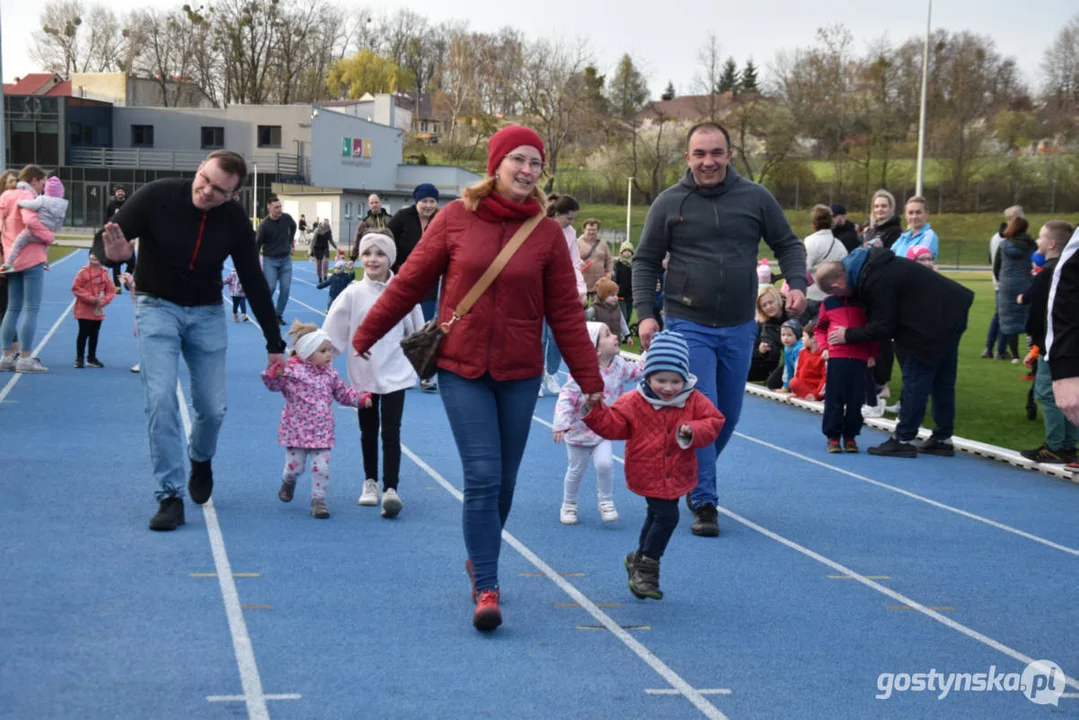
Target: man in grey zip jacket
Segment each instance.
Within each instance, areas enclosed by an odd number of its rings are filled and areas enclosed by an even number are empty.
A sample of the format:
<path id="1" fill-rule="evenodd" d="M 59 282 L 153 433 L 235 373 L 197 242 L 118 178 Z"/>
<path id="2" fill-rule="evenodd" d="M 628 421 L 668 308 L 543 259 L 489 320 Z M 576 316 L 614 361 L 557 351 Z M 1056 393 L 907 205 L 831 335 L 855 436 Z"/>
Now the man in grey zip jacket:
<path id="1" fill-rule="evenodd" d="M 654 317 L 653 294 L 665 254 L 669 253 L 664 295 L 665 328 L 682 334 L 690 349 L 690 370 L 697 378 L 697 388 L 711 400 L 727 419 L 716 443 L 698 451 L 698 485 L 687 499 L 695 517 L 690 529 L 698 536 L 718 536 L 716 461 L 734 431 L 739 418 L 756 335 L 755 309 L 757 253 L 762 236 L 772 250 L 790 287 L 786 310 L 792 318 L 805 312 L 806 269 L 805 250 L 773 196 L 763 187 L 741 177 L 730 163 L 731 157 L 729 133 L 716 123 L 702 123 L 691 129 L 687 137 L 687 170 L 681 182 L 660 194 L 651 206 L 632 265 L 634 299 L 642 345 L 646 350 L 658 325 Z"/>

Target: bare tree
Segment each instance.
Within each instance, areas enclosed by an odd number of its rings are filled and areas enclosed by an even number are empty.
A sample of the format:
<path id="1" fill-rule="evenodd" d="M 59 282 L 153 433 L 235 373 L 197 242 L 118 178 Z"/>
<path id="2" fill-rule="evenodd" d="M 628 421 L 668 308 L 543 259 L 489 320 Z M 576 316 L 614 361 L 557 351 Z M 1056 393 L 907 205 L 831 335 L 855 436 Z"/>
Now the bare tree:
<path id="1" fill-rule="evenodd" d="M 275 1 L 264 3 L 257 0 L 225 0 L 215 9 L 216 21 L 214 27 L 217 39 L 222 52 L 227 92 L 225 97 L 240 103 L 258 104 L 266 101 L 270 87 L 269 77 L 274 64 L 274 56 L 277 49 L 279 28 L 279 3 Z"/>
<path id="2" fill-rule="evenodd" d="M 698 49 L 697 56 L 699 70 L 694 79 L 694 86 L 703 97 L 698 104 L 698 112 L 702 118 L 712 122 L 718 122 L 721 106 L 718 89 L 722 75 L 723 61 L 721 51 L 721 45 L 713 32 L 709 32 L 707 41 Z"/>
<path id="3" fill-rule="evenodd" d="M 447 118 L 447 132 L 443 135 L 452 159 L 459 160 L 463 152 L 461 144 L 460 125 L 465 116 L 482 113 L 481 90 L 481 60 L 489 51 L 491 37 L 480 33 L 472 33 L 462 30 L 455 30 L 450 38 L 447 56 L 439 67 L 438 80 L 441 89 L 436 95 L 433 105 L 436 111 Z"/>
<path id="4" fill-rule="evenodd" d="M 85 44 L 82 29 L 84 9 L 81 0 L 61 0 L 45 4 L 40 16 L 41 28 L 32 33 L 31 57 L 46 70 L 69 78 L 74 72 L 81 72 L 80 59 L 85 56 L 84 49 Z"/>
<path id="5" fill-rule="evenodd" d="M 287 105 L 294 100 L 297 94 L 306 69 L 310 67 L 316 36 L 319 30 L 319 17 L 327 9 L 321 0 L 293 0 L 280 9 L 277 20 L 277 44 L 274 56 L 274 73 L 272 79 L 275 88 L 273 95 L 275 100 Z"/>
<path id="6" fill-rule="evenodd" d="M 1064 114 L 1073 113 L 1079 108 L 1079 13 L 1061 30 L 1053 42 L 1044 52 L 1042 63 L 1044 97 L 1051 112 Z"/>

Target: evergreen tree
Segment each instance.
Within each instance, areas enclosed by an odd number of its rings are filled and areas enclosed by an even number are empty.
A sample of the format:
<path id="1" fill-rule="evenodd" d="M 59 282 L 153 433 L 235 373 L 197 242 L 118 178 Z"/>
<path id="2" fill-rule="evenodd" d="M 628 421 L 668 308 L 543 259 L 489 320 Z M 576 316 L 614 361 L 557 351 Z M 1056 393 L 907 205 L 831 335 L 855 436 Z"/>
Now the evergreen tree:
<path id="1" fill-rule="evenodd" d="M 669 81 L 668 85 L 661 97 L 661 100 L 665 101 L 669 101 L 675 99 L 675 89 L 673 85 L 673 81 Z"/>
<path id="2" fill-rule="evenodd" d="M 722 73 L 719 79 L 715 92 L 721 94 L 730 91 L 738 92 L 739 88 L 739 77 L 736 64 L 733 57 L 728 57 L 723 66 Z"/>
<path id="3" fill-rule="evenodd" d="M 751 59 L 748 59 L 742 72 L 738 88 L 740 92 L 746 92 L 759 93 L 760 89 L 758 83 L 757 70 Z"/>
<path id="4" fill-rule="evenodd" d="M 642 75 L 634 65 L 632 59 L 628 54 L 623 54 L 613 77 L 608 84 L 608 98 L 611 113 L 617 118 L 627 121 L 633 119 L 645 104 L 648 98 L 648 89 L 647 84 Z"/>

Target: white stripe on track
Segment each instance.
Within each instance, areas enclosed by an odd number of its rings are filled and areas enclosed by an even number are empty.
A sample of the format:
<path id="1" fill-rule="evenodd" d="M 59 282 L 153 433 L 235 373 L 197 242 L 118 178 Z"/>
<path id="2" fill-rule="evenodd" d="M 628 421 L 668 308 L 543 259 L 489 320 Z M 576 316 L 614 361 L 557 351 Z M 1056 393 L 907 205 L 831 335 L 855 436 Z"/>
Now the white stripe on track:
<path id="1" fill-rule="evenodd" d="M 847 470 L 736 431 L 734 435 L 745 440 L 764 446 L 776 451 L 870 484 L 905 496 L 910 498 L 1016 535 L 1077 557 L 1079 557 L 1079 549 L 1069 547 L 973 513 L 940 502 L 912 492 Z"/>
<path id="2" fill-rule="evenodd" d="M 680 694 L 686 697 L 703 715 L 711 720 L 726 720 L 726 716 L 695 689 L 664 663 L 658 657 L 621 627 L 573 585 L 562 577 L 527 547 L 507 531 L 503 530 L 501 538 L 553 582 L 614 635 L 618 639 L 662 677 Z M 414 462 L 456 499 L 463 502 L 463 493 L 408 448 L 402 444 L 402 451 Z"/>
<path id="3" fill-rule="evenodd" d="M 717 504 L 717 511 L 734 520 L 814 560 L 831 568 L 840 574 L 847 575 L 870 588 L 914 609 L 956 631 L 1025 664 L 1036 662 L 1032 658 L 964 625 L 953 620 L 907 597 L 805 547 L 783 537 Z M 1079 690 L 1079 682 L 1065 675 L 1065 683 Z M 539 418 L 534 416 L 535 420 L 553 430 L 554 426 Z M 615 455 L 612 459 L 624 465 L 624 459 Z"/>
<path id="4" fill-rule="evenodd" d="M 73 299 L 32 352 L 32 357 L 37 357 L 40 352 L 55 333 L 63 321 L 72 310 L 76 300 Z M 4 401 L 7 396 L 25 373 L 17 373 L 8 381 L 0 392 L 0 404 Z M 69 255 L 61 259 L 61 261 L 71 256 Z"/>
<path id="5" fill-rule="evenodd" d="M 217 574 L 242 685 L 249 720 L 269 720 L 268 708 L 250 637 L 247 630 L 233 574 L 212 499 L 201 506 L 203 511 Z M 177 394 L 185 435 L 190 436 L 191 421 L 181 384 L 177 382 Z"/>

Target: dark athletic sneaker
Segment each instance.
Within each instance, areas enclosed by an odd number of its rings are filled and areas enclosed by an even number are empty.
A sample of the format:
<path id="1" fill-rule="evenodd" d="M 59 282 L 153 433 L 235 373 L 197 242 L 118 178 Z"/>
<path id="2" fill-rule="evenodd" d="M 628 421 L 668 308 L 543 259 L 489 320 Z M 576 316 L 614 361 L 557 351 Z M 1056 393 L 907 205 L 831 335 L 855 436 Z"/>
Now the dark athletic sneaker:
<path id="1" fill-rule="evenodd" d="M 879 456 L 910 458 L 916 458 L 918 453 L 914 444 L 909 442 L 901 442 L 893 436 L 881 445 L 868 448 L 868 453 L 872 455 Z"/>
<path id="2" fill-rule="evenodd" d="M 188 487 L 189 497 L 197 504 L 202 505 L 210 499 L 213 488 L 213 477 L 211 461 L 196 461 L 192 459 Z"/>
<path id="3" fill-rule="evenodd" d="M 151 519 L 149 525 L 150 529 L 156 531 L 170 531 L 174 530 L 181 525 L 185 524 L 183 499 L 178 497 L 165 497 L 160 503 L 158 512 Z"/>

